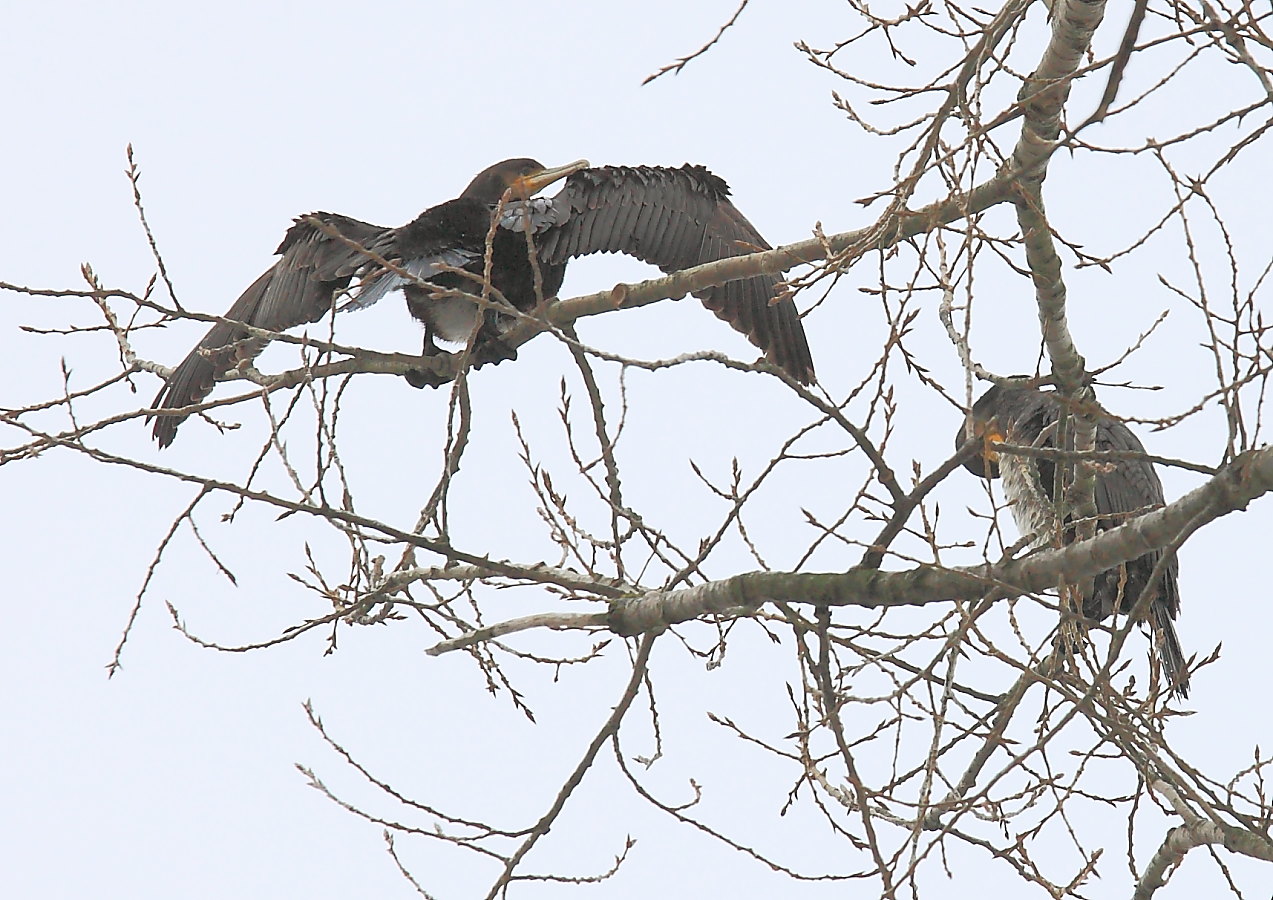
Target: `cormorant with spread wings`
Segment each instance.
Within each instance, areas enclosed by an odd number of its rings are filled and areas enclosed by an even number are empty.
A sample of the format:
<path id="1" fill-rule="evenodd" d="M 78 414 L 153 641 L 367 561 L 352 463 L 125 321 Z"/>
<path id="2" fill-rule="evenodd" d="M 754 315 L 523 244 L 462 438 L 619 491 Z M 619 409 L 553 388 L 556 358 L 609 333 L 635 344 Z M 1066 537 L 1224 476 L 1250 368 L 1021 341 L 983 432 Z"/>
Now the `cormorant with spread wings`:
<path id="1" fill-rule="evenodd" d="M 516 356 L 499 338 L 514 317 L 493 312 L 479 314 L 478 306 L 457 293 L 481 294 L 479 284 L 453 268 L 480 276 L 484 272 L 487 235 L 494 223 L 490 280 L 493 289 L 518 311 L 529 312 L 560 289 L 568 259 L 600 252 L 622 252 L 672 272 L 770 246 L 730 201 L 728 185 L 703 167 L 590 167 L 584 160 L 550 169 L 531 159 L 509 159 L 479 173 L 458 198 L 434 206 L 403 227 L 385 228 L 333 213 L 319 212 L 297 218 L 276 252 L 281 258 L 248 288 L 167 379 L 152 405 L 153 435 L 162 448 L 170 445 L 181 422 L 211 393 L 218 376 L 255 357 L 267 341 L 250 335 L 242 326 L 276 332 L 319 320 L 334 309 L 364 308 L 394 290 L 403 289 L 411 314 L 425 325 L 425 354 L 439 352 L 433 339 L 466 342 L 476 327 L 474 362 L 479 365 Z M 697 292 L 705 306 L 742 333 L 772 361 L 800 383 L 812 383 L 815 371 L 801 322 L 791 297 L 780 296 L 778 276 L 761 274 Z M 407 376 L 416 387 L 439 383 L 426 371 Z M 551 199 L 534 195 L 563 177 L 564 188 Z M 525 230 L 533 236 L 535 259 L 528 252 Z M 491 218 L 509 191 L 497 224 Z"/>

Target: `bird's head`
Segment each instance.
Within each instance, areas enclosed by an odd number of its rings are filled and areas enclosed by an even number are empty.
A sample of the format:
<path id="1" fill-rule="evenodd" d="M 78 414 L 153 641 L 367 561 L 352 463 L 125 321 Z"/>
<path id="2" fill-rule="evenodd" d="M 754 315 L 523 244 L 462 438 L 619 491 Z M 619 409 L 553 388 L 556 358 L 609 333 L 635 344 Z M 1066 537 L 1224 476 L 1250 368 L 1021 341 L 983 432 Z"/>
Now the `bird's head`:
<path id="1" fill-rule="evenodd" d="M 1051 391 L 1039 391 L 1036 386 L 1041 379 L 1030 376 L 1015 376 L 1001 383 L 993 385 L 974 403 L 968 418 L 971 424 L 971 435 L 977 442 L 970 458 L 962 462 L 968 470 L 982 478 L 998 478 L 1000 473 L 1000 454 L 993 445 L 1002 443 L 1032 443 L 1049 422 L 1055 422 L 1056 415 L 1048 413 L 1057 406 L 1056 394 Z M 962 424 L 955 437 L 956 449 L 962 448 L 969 435 L 968 427 Z"/>
<path id="2" fill-rule="evenodd" d="M 497 163 L 480 172 L 465 189 L 460 197 L 477 199 L 491 206 L 496 205 L 506 190 L 511 190 L 514 199 L 528 199 L 553 183 L 588 167 L 588 160 L 578 160 L 561 166 L 549 168 L 534 159 L 524 158 L 514 158 Z"/>
<path id="3" fill-rule="evenodd" d="M 998 478 L 1000 453 L 992 446 L 1006 441 L 1006 432 L 999 420 L 999 408 L 1004 389 L 994 385 L 974 403 L 968 421 L 961 425 L 955 436 L 955 447 L 958 452 L 970 437 L 976 442 L 971 456 L 964 461 L 964 467 L 980 478 Z"/>

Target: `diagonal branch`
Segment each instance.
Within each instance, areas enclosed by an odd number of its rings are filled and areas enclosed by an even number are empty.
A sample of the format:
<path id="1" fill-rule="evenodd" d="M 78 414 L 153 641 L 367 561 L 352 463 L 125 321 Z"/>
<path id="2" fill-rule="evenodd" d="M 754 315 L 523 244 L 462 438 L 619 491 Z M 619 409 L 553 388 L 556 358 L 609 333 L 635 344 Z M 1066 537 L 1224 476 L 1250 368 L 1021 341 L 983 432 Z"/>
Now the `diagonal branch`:
<path id="1" fill-rule="evenodd" d="M 644 637 L 640 643 L 633 664 L 632 675 L 619 701 L 608 718 L 589 744 L 582 758 L 563 786 L 551 807 L 530 830 L 525 840 L 507 860 L 504 869 L 487 894 L 487 900 L 491 900 L 505 892 L 518 866 L 539 839 L 548 833 L 571 795 L 591 767 L 600 749 L 618 730 L 627 711 L 638 694 L 646 676 L 649 657 L 656 636 L 651 634 Z"/>
<path id="2" fill-rule="evenodd" d="M 1042 195 L 1042 185 L 1052 155 L 1058 145 L 1064 110 L 1073 80 L 1104 13 L 1104 0 L 1066 0 L 1052 4 L 1052 37 L 1038 66 L 1023 86 L 1024 124 L 1012 156 L 1020 196 L 1017 203 L 1018 220 L 1023 236 L 1027 262 L 1036 291 L 1039 319 L 1044 342 L 1061 390 L 1071 397 L 1085 381 L 1085 361 L 1076 348 L 1066 320 L 1066 290 Z"/>
<path id="3" fill-rule="evenodd" d="M 650 593 L 628 601 L 617 601 L 610 611 L 610 628 L 618 634 L 631 635 L 655 631 L 704 615 L 753 611 L 774 600 L 821 605 L 875 608 L 983 598 L 993 591 L 1004 597 L 1045 591 L 1063 581 L 1073 583 L 1189 537 L 1192 532 L 1219 517 L 1247 507 L 1248 503 L 1273 489 L 1273 447 L 1246 452 L 1209 481 L 1173 503 L 1087 540 L 1003 563 L 945 569 L 927 565 L 903 571 L 885 572 L 859 567 L 840 573 L 750 572 L 680 590 Z"/>
<path id="4" fill-rule="evenodd" d="M 1166 884 L 1168 870 L 1179 864 L 1190 850 L 1207 845 L 1220 845 L 1233 852 L 1266 861 L 1273 861 L 1273 844 L 1266 835 L 1234 826 L 1223 826 L 1200 816 L 1189 808 L 1169 784 L 1159 781 L 1151 785 L 1155 791 L 1166 796 L 1175 810 L 1184 818 L 1185 822 L 1169 831 L 1135 888 L 1132 900 L 1149 900 L 1158 889 Z"/>

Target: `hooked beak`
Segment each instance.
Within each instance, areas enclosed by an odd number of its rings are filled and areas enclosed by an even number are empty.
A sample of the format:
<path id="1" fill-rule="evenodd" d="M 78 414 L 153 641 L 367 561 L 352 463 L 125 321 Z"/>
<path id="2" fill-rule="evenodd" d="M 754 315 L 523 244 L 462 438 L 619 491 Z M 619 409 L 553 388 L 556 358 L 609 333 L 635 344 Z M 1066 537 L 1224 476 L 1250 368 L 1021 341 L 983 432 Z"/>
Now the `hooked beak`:
<path id="1" fill-rule="evenodd" d="M 994 418 L 989 422 L 975 418 L 971 424 L 971 435 L 964 429 L 960 429 L 957 449 L 962 450 L 961 460 L 967 469 L 979 478 L 999 478 L 999 463 L 1001 455 L 995 446 L 1006 441 L 1006 437 Z"/>
<path id="2" fill-rule="evenodd" d="M 999 463 L 1001 454 L 992 446 L 1006 442 L 1006 436 L 994 421 L 983 428 L 979 428 L 981 441 L 980 454 L 983 468 L 983 472 L 986 477 L 994 478 L 999 475 Z"/>

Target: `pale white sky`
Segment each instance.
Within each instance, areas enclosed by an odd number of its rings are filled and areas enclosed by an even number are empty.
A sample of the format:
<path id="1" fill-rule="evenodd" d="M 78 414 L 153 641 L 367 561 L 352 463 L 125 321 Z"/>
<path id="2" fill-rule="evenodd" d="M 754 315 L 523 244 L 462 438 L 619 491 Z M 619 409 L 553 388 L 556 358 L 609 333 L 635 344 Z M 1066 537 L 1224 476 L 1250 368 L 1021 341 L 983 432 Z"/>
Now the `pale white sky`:
<path id="1" fill-rule="evenodd" d="M 896 145 L 866 136 L 829 102 L 840 81 L 804 62 L 791 43 L 828 44 L 861 28 L 842 5 L 755 3 L 709 56 L 644 88 L 642 78 L 706 41 L 735 8 L 730 2 L 284 4 L 228 1 L 208 9 L 152 2 L 19 4 L 6 12 L 4 177 L 0 179 L 0 280 L 43 287 L 80 287 L 78 265 L 89 261 L 106 284 L 139 291 L 154 270 L 123 173 L 127 143 L 136 148 L 148 214 L 183 305 L 219 314 L 264 267 L 293 215 L 321 208 L 392 226 L 459 192 L 476 171 L 501 158 L 709 166 L 732 184 L 737 204 L 774 245 L 868 224 L 873 213 L 852 202 L 888 185 Z M 7 616 L 0 638 L 0 896 L 19 897 L 412 896 L 383 850 L 379 826 L 353 817 L 310 789 L 292 763 L 311 765 L 330 786 L 386 818 L 429 829 L 433 821 L 369 790 L 307 724 L 301 704 L 310 698 L 334 736 L 404 795 L 515 830 L 537 820 L 616 699 L 629 670 L 620 641 L 597 663 L 551 672 L 513 667 L 537 714 L 533 726 L 461 655 L 425 657 L 433 637 L 414 621 L 340 632 L 333 655 L 318 632 L 274 649 L 235 655 L 199 648 L 173 630 L 167 600 L 198 635 L 225 645 L 259 641 L 325 609 L 282 572 L 304 570 L 303 541 L 338 561 L 348 551 L 327 531 L 250 506 L 226 524 L 223 498 L 205 508 L 200 527 L 240 580 L 229 585 L 183 529 L 152 585 L 113 681 L 105 672 L 157 544 L 196 490 L 63 453 L 0 468 Z M 711 710 L 779 743 L 791 726 L 784 685 L 796 676 L 788 656 L 751 631 L 738 636 L 721 668 L 709 671 L 668 640 L 655 653 L 666 757 L 647 776 L 674 803 L 690 799 L 689 777 L 705 783 L 704 817 L 800 871 L 854 871 L 859 865 L 806 810 L 778 818 L 790 780 L 752 778 L 765 759 L 705 719 Z M 1266 503 L 1201 532 L 1181 556 L 1182 643 L 1203 655 L 1223 640 L 1223 659 L 1196 677 L 1190 717 L 1171 724 L 1173 746 L 1224 779 L 1273 742 L 1273 725 L 1250 701 L 1264 677 L 1267 590 L 1258 564 L 1272 520 Z M 774 385 L 700 364 L 658 377 L 632 375 L 627 494 L 685 540 L 719 516 L 689 471 L 688 456 L 722 481 L 734 456 L 754 471 L 807 416 Z M 587 896 L 855 896 L 856 887 L 790 881 L 647 808 L 623 784 L 606 752 L 563 819 L 532 857 L 527 871 L 588 875 L 605 869 L 628 833 L 639 840 L 623 873 Z M 509 422 L 511 408 L 548 458 L 560 463 L 559 380 L 578 381 L 562 347 L 537 340 L 518 361 L 474 378 L 475 435 L 451 518 L 472 550 L 529 561 L 547 556 Z M 1169 322 L 1122 374 L 1165 391 L 1102 393 L 1111 410 L 1159 415 L 1187 408 L 1210 383 L 1196 315 L 1159 286 L 1157 273 L 1183 279 L 1184 260 L 1144 253 L 1114 273 L 1067 271 L 1073 331 L 1093 367 L 1110 361 L 1170 305 Z M 446 396 L 367 376 L 350 388 L 344 414 L 360 511 L 410 525 L 437 477 Z M 1055 221 L 1095 253 L 1116 250 L 1162 212 L 1161 184 L 1146 159 L 1062 157 L 1046 185 Z M 109 370 L 115 351 L 100 337 L 39 337 L 15 329 L 92 321 L 85 304 L 3 297 L 1 408 L 58 392 L 61 356 L 82 378 Z M 884 335 L 876 300 L 856 289 L 878 281 L 878 260 L 866 260 L 805 323 L 822 383 L 840 399 L 864 376 Z M 619 352 L 655 358 L 708 347 L 754 358 L 744 339 L 687 300 L 580 323 L 583 339 Z M 245 409 L 246 428 L 225 436 L 194 420 L 163 455 L 136 421 L 101 436 L 104 448 L 241 482 L 263 434 L 260 410 Z M 792 563 L 807 540 L 801 508 L 832 520 L 861 476 L 860 455 L 812 480 L 790 477 L 757 528 L 774 567 Z M 985 281 L 975 351 L 1004 375 L 1034 368 L 1038 327 L 1026 281 Z M 892 444 L 896 465 L 935 465 L 946 457 L 958 414 L 912 384 Z M 489 864 L 404 835 L 397 848 L 438 898 L 481 895 L 495 875 Z M 341 342 L 413 350 L 419 330 L 392 300 L 342 322 Z M 1216 462 L 1222 445 L 1214 414 L 1161 435 L 1139 429 L 1153 452 Z M 563 297 L 653 274 L 634 260 L 574 263 Z M 926 365 L 953 384 L 959 363 L 941 333 L 932 296 L 915 327 Z M 1269 186 L 1235 175 L 1217 188 L 1237 227 L 1265 214 Z M 959 851 L 952 897 L 1010 882 L 1005 867 Z M 192 323 L 139 338 L 140 353 L 173 365 L 203 333 Z M 1128 895 L 1120 827 L 1113 828 L 1092 898 Z M 548 594 L 525 589 L 492 599 L 498 618 L 560 607 Z M 1198 852 L 1164 896 L 1193 896 L 1189 884 L 1217 885 L 1215 868 Z M 538 635 L 513 643 L 521 649 L 579 655 L 591 644 L 581 636 Z M 906 70 L 866 46 L 839 61 L 884 78 Z M 1185 112 L 1185 106 L 1159 108 L 1110 142 L 1133 142 Z M 950 518 L 985 498 L 957 476 L 940 499 Z M 120 411 L 150 399 L 158 379 L 138 377 L 138 395 L 111 394 Z M 1255 897 L 1268 895 L 1273 875 L 1234 863 Z M 1164 473 L 1168 500 L 1199 484 L 1198 476 Z M 811 567 L 833 568 L 857 557 L 828 545 Z M 651 743 L 634 728 L 626 755 L 651 754 Z M 522 886 L 516 896 L 555 896 L 563 887 Z M 1243 253 L 1268 235 L 1252 225 Z M 987 219 L 1010 231 L 1006 210 Z"/>

